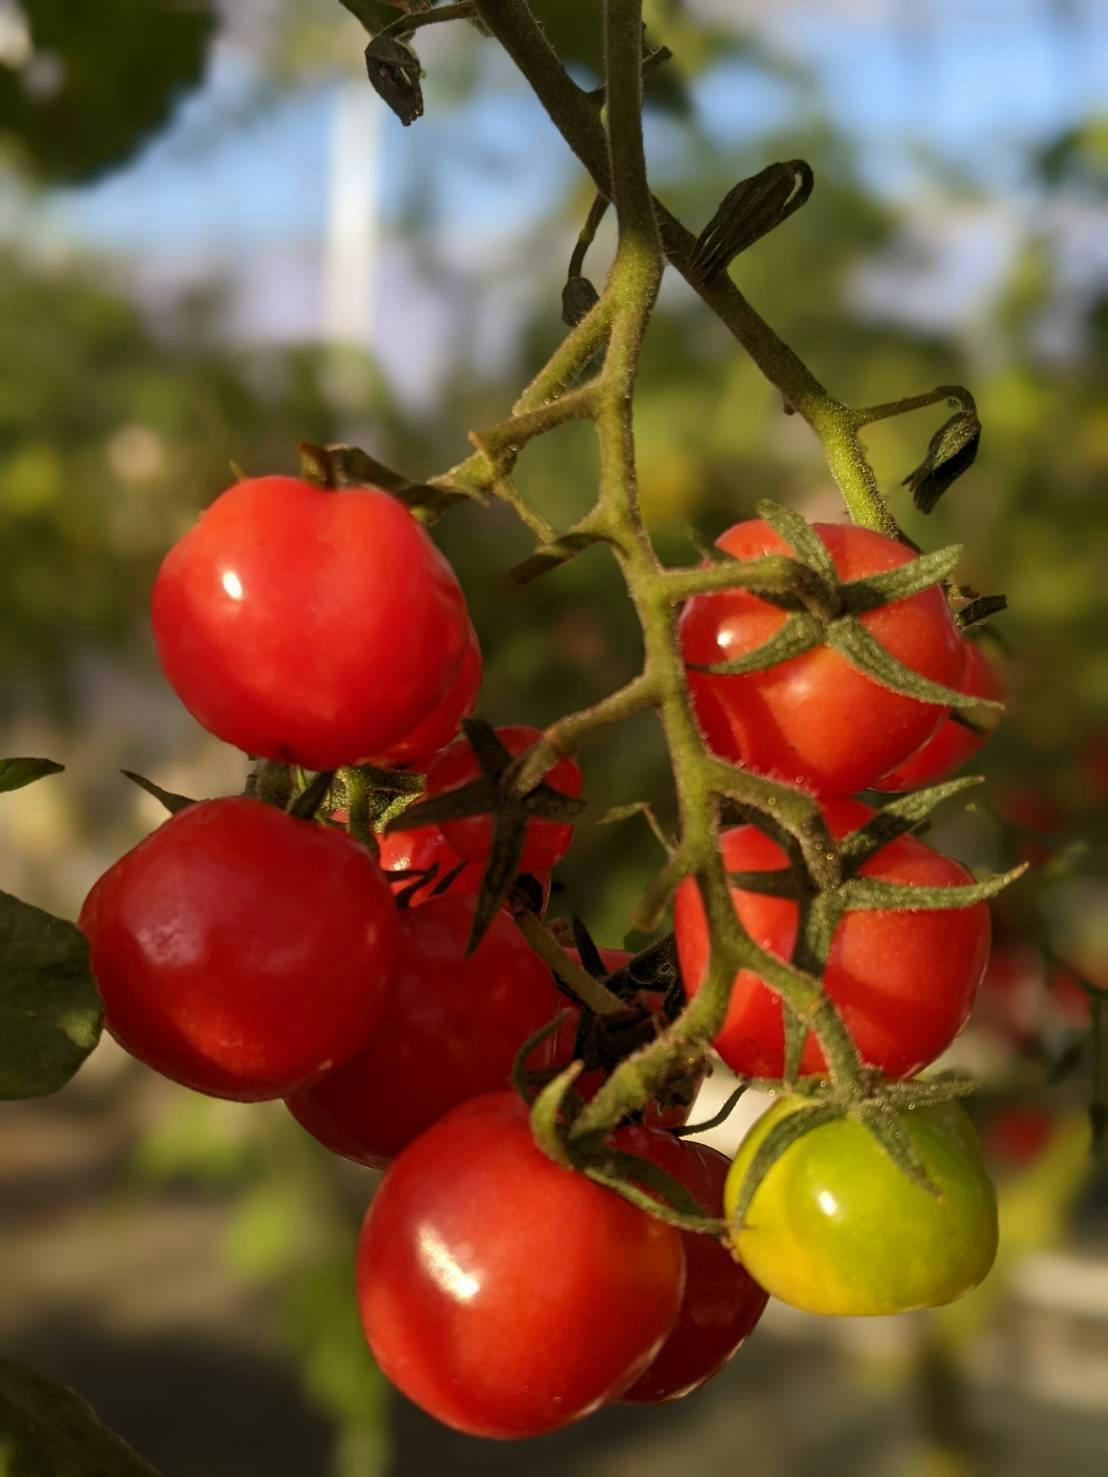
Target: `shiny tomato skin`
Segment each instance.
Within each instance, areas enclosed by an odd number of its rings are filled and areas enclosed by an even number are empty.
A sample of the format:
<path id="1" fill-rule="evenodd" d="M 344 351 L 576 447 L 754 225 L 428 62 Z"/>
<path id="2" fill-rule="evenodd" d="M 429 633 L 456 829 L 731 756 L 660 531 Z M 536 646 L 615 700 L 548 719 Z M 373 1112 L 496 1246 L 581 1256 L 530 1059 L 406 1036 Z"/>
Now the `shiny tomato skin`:
<path id="1" fill-rule="evenodd" d="M 273 476 L 240 481 L 220 496 L 167 554 L 154 585 L 151 622 L 163 671 L 185 706 L 209 732 L 252 755 L 320 770 L 386 758 L 433 714 L 458 678 L 473 642 L 465 601 L 452 569 L 402 503 L 373 486 L 327 491 L 296 478 Z"/>
<path id="2" fill-rule="evenodd" d="M 748 1271 L 773 1297 L 810 1313 L 849 1316 L 879 1316 L 946 1304 L 981 1283 L 993 1264 L 997 1243 L 996 1198 L 972 1124 L 959 1104 L 948 1103 L 898 1112 L 898 1119 L 940 1193 L 938 1199 L 911 1183 L 862 1125 L 843 1118 L 816 1128 L 789 1146 L 757 1186 L 742 1228 L 732 1231 L 732 1242 Z M 771 1128 L 805 1103 L 801 1097 L 781 1098 L 756 1122 L 740 1146 L 725 1187 L 727 1219 L 733 1220 L 747 1168 Z"/>
<path id="3" fill-rule="evenodd" d="M 721 757 L 827 797 L 849 795 L 870 785 L 920 746 L 948 714 L 950 709 L 895 693 L 866 678 L 830 647 L 822 645 L 767 670 L 733 676 L 718 676 L 689 671 L 690 689 L 706 739 Z M 930 679 L 956 689 L 962 673 L 963 644 L 940 589 L 934 588 L 862 615 L 862 624 L 893 657 Z M 732 659 L 763 644 L 783 625 L 786 612 L 748 592 L 738 590 L 695 596 L 687 602 L 680 619 L 680 637 L 686 664 L 706 665 Z M 840 578 L 850 580 L 897 568 L 915 557 L 905 545 L 870 530 L 847 524 L 814 524 L 814 530 L 828 549 Z M 716 544 L 740 561 L 793 551 L 762 519 L 733 525 Z"/>
<path id="4" fill-rule="evenodd" d="M 836 928 L 824 979 L 865 1062 L 896 1078 L 907 1077 L 935 1060 L 965 1025 L 988 961 L 991 926 L 986 903 L 966 908 L 930 911 L 861 910 L 847 913 Z M 780 1001 L 754 972 L 744 969 L 738 973 L 725 1023 L 714 1044 L 725 1061 L 740 1074 L 780 1077 L 784 1069 L 784 1034 Z M 969 884 L 973 879 L 964 867 L 908 835 L 892 840 L 860 868 L 860 875 L 895 883 L 932 886 Z M 731 889 L 736 911 L 747 932 L 770 953 L 789 959 L 795 942 L 798 911 L 794 901 Z M 703 905 L 694 879 L 688 879 L 678 888 L 674 928 L 685 993 L 695 996 L 707 966 L 708 940 Z M 788 864 L 783 848 L 752 825 L 724 832 L 722 850 L 727 871 L 775 870 Z M 858 828 L 875 813 L 856 800 L 827 803 L 824 814 L 836 839 Z M 801 1073 L 818 1074 L 827 1070 L 823 1052 L 811 1034 L 802 1052 Z"/>
<path id="5" fill-rule="evenodd" d="M 412 887 L 415 879 L 401 877 L 394 880 L 388 874 L 409 871 L 429 870 L 433 866 L 437 867 L 434 877 L 408 895 L 408 906 L 412 907 L 429 901 L 434 888 L 457 867 L 461 869 L 445 891 L 451 894 L 473 895 L 480 889 L 482 870 L 476 863 L 462 859 L 445 838 L 437 825 L 430 824 L 405 831 L 394 832 L 379 837 L 380 864 L 395 894 Z"/>
<path id="6" fill-rule="evenodd" d="M 478 697 L 483 671 L 480 648 L 473 627 L 468 624 L 468 641 L 457 675 L 449 689 L 425 718 L 399 742 L 382 751 L 375 761 L 382 767 L 426 767 L 437 754 L 456 737 L 461 720 L 471 713 Z"/>
<path id="7" fill-rule="evenodd" d="M 474 954 L 464 957 L 475 905 L 472 896 L 447 895 L 414 908 L 402 921 L 402 936 L 385 1003 L 368 1043 L 353 1059 L 287 1100 L 291 1112 L 310 1133 L 336 1153 L 373 1167 L 382 1167 L 447 1111 L 469 1098 L 507 1087 L 516 1054 L 526 1039 L 554 1017 L 564 1002 L 549 971 L 532 951 L 507 912 L 497 914 Z M 539 1069 L 552 1063 L 550 1040 L 539 1046 L 532 1064 Z"/>
<path id="8" fill-rule="evenodd" d="M 88 936 L 92 962 L 111 1033 L 132 1055 L 176 1082 L 210 1095 L 246 1101 L 279 1098 L 360 1050 L 382 1009 L 400 933 L 398 913 L 376 861 L 352 839 L 248 798 L 235 797 L 198 803 L 178 813 L 117 862 L 96 884 L 82 908 L 80 925 Z"/>
<path id="9" fill-rule="evenodd" d="M 550 872 L 571 846 L 573 824 L 538 819 L 530 821 L 519 870 L 540 877 Z M 451 745 L 439 755 L 428 772 L 427 795 L 432 796 L 453 790 L 477 778 L 481 772 L 469 743 L 463 740 Z M 492 824 L 487 814 L 443 822 L 440 829 L 457 853 L 482 863 L 487 860 L 491 846 Z M 543 783 L 567 796 L 578 797 L 582 790 L 582 772 L 572 759 L 567 758 L 558 762 L 544 777 Z M 541 731 L 525 724 L 496 728 L 497 736 L 514 757 L 532 747 L 541 736 Z"/>
<path id="10" fill-rule="evenodd" d="M 488 1438 L 517 1439 L 563 1428 L 618 1396 L 649 1364 L 672 1329 L 681 1306 L 686 1259 L 678 1233 L 582 1175 L 556 1165 L 533 1143 L 526 1106 L 511 1092 L 473 1099 L 452 1111 L 408 1147 L 388 1171 L 365 1219 L 357 1257 L 357 1289 L 365 1336 L 380 1367 L 401 1391 L 431 1415 L 459 1431 Z"/>
<path id="11" fill-rule="evenodd" d="M 941 782 L 970 760 L 984 745 L 997 721 L 996 709 L 971 710 L 966 714 L 981 731 L 975 732 L 951 714 L 922 746 L 881 779 L 875 788 L 884 792 L 905 792 Z M 966 639 L 964 668 L 959 688 L 964 694 L 998 700 L 1003 697 L 1003 686 L 998 672 L 978 643 Z"/>
<path id="12" fill-rule="evenodd" d="M 719 1240 L 705 1234 L 681 1232 L 687 1271 L 684 1296 L 674 1329 L 648 1368 L 620 1398 L 623 1403 L 660 1404 L 688 1395 L 719 1373 L 752 1332 L 766 1306 L 768 1295 Z M 619 1150 L 644 1157 L 673 1175 L 693 1196 L 707 1215 L 722 1217 L 724 1188 L 731 1162 L 714 1148 L 678 1138 L 657 1128 L 631 1127 L 619 1130 L 613 1139 Z"/>

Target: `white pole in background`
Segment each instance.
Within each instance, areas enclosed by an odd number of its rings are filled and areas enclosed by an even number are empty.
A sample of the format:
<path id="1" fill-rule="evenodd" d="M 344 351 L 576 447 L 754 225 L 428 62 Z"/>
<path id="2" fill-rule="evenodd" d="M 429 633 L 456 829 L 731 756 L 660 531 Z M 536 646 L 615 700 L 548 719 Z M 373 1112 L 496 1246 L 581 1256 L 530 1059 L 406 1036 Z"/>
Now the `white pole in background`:
<path id="1" fill-rule="evenodd" d="M 375 280 L 379 241 L 379 198 L 383 107 L 365 80 L 340 84 L 336 96 L 329 140 L 329 183 L 326 232 L 323 248 L 322 331 L 326 343 L 349 344 L 365 350 L 372 347 L 375 330 Z"/>

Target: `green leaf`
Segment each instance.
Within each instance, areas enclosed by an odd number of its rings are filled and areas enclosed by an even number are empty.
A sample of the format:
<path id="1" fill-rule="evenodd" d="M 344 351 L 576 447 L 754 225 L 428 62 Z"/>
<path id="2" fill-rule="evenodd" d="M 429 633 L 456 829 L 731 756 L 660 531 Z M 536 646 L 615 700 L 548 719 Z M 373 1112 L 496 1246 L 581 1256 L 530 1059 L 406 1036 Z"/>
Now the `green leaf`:
<path id="1" fill-rule="evenodd" d="M 102 1006 L 89 965 L 86 939 L 77 927 L 0 891 L 0 1100 L 35 1097 L 55 1092 L 71 1078 L 97 1044 L 102 1026 Z"/>
<path id="2" fill-rule="evenodd" d="M 688 1231 L 719 1236 L 725 1227 L 719 1218 L 710 1216 L 690 1191 L 665 1169 L 637 1155 L 615 1150 L 607 1150 L 600 1162 L 586 1163 L 583 1167 L 587 1177 L 619 1194 L 655 1218 Z"/>
<path id="3" fill-rule="evenodd" d="M 402 7 L 394 6 L 390 0 L 340 0 L 341 4 L 373 34 L 399 17 Z"/>
<path id="4" fill-rule="evenodd" d="M 521 808 L 527 815 L 558 822 L 571 822 L 585 810 L 587 802 L 584 797 L 566 795 L 541 782 L 535 789 L 527 792 L 518 802 Z"/>
<path id="5" fill-rule="evenodd" d="M 707 281 L 725 269 L 733 259 L 781 224 L 807 201 L 815 183 L 810 165 L 800 159 L 770 164 L 757 174 L 741 181 L 729 191 L 695 243 L 691 260 Z"/>
<path id="6" fill-rule="evenodd" d="M 510 1076 L 510 1080 L 518 1095 L 526 1102 L 531 1103 L 534 1097 L 529 1074 L 529 1064 L 533 1054 L 542 1043 L 554 1035 L 570 1017 L 570 1009 L 566 1007 L 559 1011 L 548 1021 L 528 1037 L 518 1049 L 514 1058 Z"/>
<path id="7" fill-rule="evenodd" d="M 931 512 L 947 489 L 974 463 L 980 443 L 981 425 L 975 410 L 964 408 L 942 425 L 932 438 L 924 461 L 902 481 L 912 491 L 914 504 L 923 513 Z"/>
<path id="8" fill-rule="evenodd" d="M 335 776 L 336 771 L 322 771 L 315 774 L 311 780 L 291 801 L 287 807 L 287 812 L 291 817 L 308 821 L 312 821 L 329 796 Z"/>
<path id="9" fill-rule="evenodd" d="M 51 760 L 40 758 L 21 757 L 0 760 L 0 793 L 20 789 L 48 775 L 64 771 L 64 765 Z"/>
<path id="10" fill-rule="evenodd" d="M 30 87 L 28 70 L 0 64 L 0 138 L 17 141 L 31 170 L 47 180 L 82 184 L 125 164 L 151 135 L 167 123 L 182 94 L 202 81 L 215 20 L 208 0 L 185 0 L 176 4 L 151 5 L 150 0 L 21 0 L 35 50 L 27 66 L 54 58 L 57 79 L 54 87 Z"/>
<path id="11" fill-rule="evenodd" d="M 495 781 L 483 776 L 464 785 L 418 801 L 390 820 L 385 827 L 385 834 L 413 829 L 425 825 L 490 813 L 496 805 L 498 793 Z"/>
<path id="12" fill-rule="evenodd" d="M 1009 871 L 973 884 L 930 887 L 887 882 L 872 878 L 854 878 L 842 884 L 839 890 L 840 901 L 847 910 L 937 911 L 969 907 L 993 898 L 1027 871 L 1027 863 Z"/>
<path id="13" fill-rule="evenodd" d="M 470 717 L 462 720 L 463 733 L 478 763 L 482 774 L 492 778 L 499 778 L 512 762 L 511 753 L 496 732 L 495 728 L 484 720 Z"/>
<path id="14" fill-rule="evenodd" d="M 161 803 L 170 814 L 176 814 L 198 802 L 194 800 L 164 789 L 148 779 L 134 772 L 122 770 L 123 776 Z"/>
<path id="15" fill-rule="evenodd" d="M 955 618 L 960 629 L 967 630 L 1006 610 L 1009 602 L 1004 594 L 999 595 L 977 596 L 958 612 Z"/>
<path id="16" fill-rule="evenodd" d="M 889 1107 L 875 1103 L 865 1103 L 856 1108 L 851 1114 L 871 1135 L 900 1171 L 916 1186 L 934 1198 L 940 1198 L 941 1192 L 928 1173 L 923 1161 L 901 1123 L 897 1112 Z"/>
<path id="17" fill-rule="evenodd" d="M 575 274 L 568 277 L 562 292 L 562 319 L 567 326 L 572 327 L 581 322 L 599 301 L 599 294 L 593 283 L 581 274 Z"/>
<path id="18" fill-rule="evenodd" d="M 927 820 L 937 807 L 957 794 L 984 783 L 983 776 L 966 776 L 897 797 L 884 806 L 875 816 L 840 841 L 839 848 L 844 864 L 854 871 L 890 841 L 913 830 Z"/>
<path id="19" fill-rule="evenodd" d="M 833 622 L 826 632 L 826 642 L 854 667 L 872 680 L 892 691 L 915 698 L 919 701 L 957 708 L 989 707 L 1003 710 L 1004 703 L 964 693 L 932 681 L 902 664 L 887 652 L 865 627 L 852 616 L 845 616 Z"/>
<path id="20" fill-rule="evenodd" d="M 744 1175 L 739 1196 L 731 1221 L 731 1230 L 742 1228 L 756 1190 L 772 1167 L 793 1144 L 810 1132 L 842 1116 L 842 1110 L 834 1104 L 813 1102 L 779 1120 L 762 1141 Z"/>
<path id="21" fill-rule="evenodd" d="M 423 115 L 424 107 L 421 83 L 422 70 L 417 56 L 410 46 L 393 36 L 381 34 L 375 37 L 364 50 L 368 78 L 373 88 L 404 125 L 408 126 Z"/>
<path id="22" fill-rule="evenodd" d="M 791 868 L 737 871 L 727 873 L 730 887 L 738 890 L 767 896 L 794 900 L 800 897 L 803 891 L 803 882 L 796 876 Z"/>
<path id="23" fill-rule="evenodd" d="M 843 584 L 840 588 L 843 612 L 856 615 L 911 596 L 945 580 L 952 574 L 960 559 L 963 549 L 963 545 L 953 545 L 923 555 L 898 568 Z"/>
<path id="24" fill-rule="evenodd" d="M 718 676 L 735 675 L 766 669 L 793 658 L 820 644 L 824 638 L 824 626 L 816 617 L 805 612 L 794 612 L 788 616 L 782 626 L 768 641 L 739 657 L 726 661 L 704 665 L 688 664 L 691 670 Z"/>
<path id="25" fill-rule="evenodd" d="M 90 1405 L 72 1390 L 46 1380 L 15 1362 L 0 1361 L 0 1473 L 12 1477 L 157 1477 L 157 1473 L 122 1440 L 101 1423 Z"/>
<path id="26" fill-rule="evenodd" d="M 491 849 L 478 894 L 466 952 L 467 956 L 473 953 L 505 900 L 518 873 L 527 835 L 527 816 L 517 809 L 500 810 L 494 817 Z"/>
<path id="27" fill-rule="evenodd" d="M 522 587 L 572 559 L 589 547 L 604 540 L 600 535 L 586 531 L 570 531 L 550 544 L 541 546 L 531 556 L 517 564 L 509 572 L 509 577 L 515 585 Z"/>
<path id="28" fill-rule="evenodd" d="M 756 505 L 756 511 L 795 552 L 799 559 L 817 572 L 833 586 L 837 585 L 838 578 L 830 553 L 810 524 L 796 512 L 768 499 L 762 499 Z"/>

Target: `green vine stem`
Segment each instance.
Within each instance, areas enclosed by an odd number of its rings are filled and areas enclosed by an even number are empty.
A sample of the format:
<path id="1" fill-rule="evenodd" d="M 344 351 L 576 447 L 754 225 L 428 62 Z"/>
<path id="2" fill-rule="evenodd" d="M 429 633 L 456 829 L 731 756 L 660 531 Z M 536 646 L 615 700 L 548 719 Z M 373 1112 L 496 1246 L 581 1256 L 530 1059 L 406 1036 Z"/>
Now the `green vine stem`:
<path id="1" fill-rule="evenodd" d="M 678 800 L 682 842 L 665 873 L 668 887 L 687 874 L 696 876 L 710 920 L 713 948 L 707 978 L 697 996 L 670 1030 L 619 1066 L 573 1124 L 574 1139 L 602 1135 L 629 1112 L 640 1108 L 663 1087 L 676 1064 L 702 1052 L 723 1022 L 736 969 L 762 955 L 737 922 L 719 849 L 718 794 L 734 793 L 791 824 L 820 882 L 834 875 L 834 848 L 813 802 L 795 790 L 734 770 L 708 754 L 693 713 L 676 635 L 677 594 L 661 566 L 638 513 L 632 398 L 643 335 L 658 291 L 664 263 L 662 244 L 646 179 L 641 120 L 641 0 L 608 0 L 605 16 L 608 130 L 610 136 L 612 193 L 618 224 L 617 252 L 598 310 L 611 303 L 611 331 L 597 390 L 596 426 L 600 452 L 600 489 L 592 523 L 613 549 L 639 616 L 644 638 L 644 667 L 641 677 L 585 715 L 575 715 L 548 733 L 520 783 L 530 782 L 587 728 L 651 702 L 658 710 L 669 750 Z M 819 982 L 766 955 L 774 983 L 796 1011 L 811 1022 L 825 1050 L 834 1080 L 851 1097 L 860 1091 L 857 1054 Z"/>
<path id="2" fill-rule="evenodd" d="M 632 921 L 652 929 L 678 885 L 692 878 L 703 902 L 712 946 L 704 980 L 680 1016 L 659 1036 L 620 1063 L 588 1103 L 567 1122 L 560 1107 L 574 1077 L 567 1072 L 536 1101 L 536 1132 L 556 1158 L 586 1162 L 614 1127 L 700 1063 L 723 1023 L 737 971 L 752 968 L 781 997 L 789 1023 L 789 1087 L 804 1037 L 813 1032 L 828 1064 L 826 1090 L 837 1111 L 875 1118 L 888 1088 L 864 1067 L 820 976 L 835 912 L 844 903 L 843 862 L 816 802 L 804 792 L 728 764 L 708 750 L 693 711 L 677 631 L 677 609 L 692 593 L 740 587 L 780 598 L 803 619 L 832 621 L 842 601 L 886 592 L 831 588 L 818 541 L 792 538 L 798 557 L 772 556 L 745 564 L 713 556 L 700 569 L 663 568 L 639 511 L 632 404 L 642 342 L 668 259 L 727 326 L 786 400 L 816 430 L 854 522 L 897 536 L 898 529 L 878 490 L 859 436 L 863 425 L 949 398 L 971 407 L 969 392 L 950 386 L 883 405 L 854 410 L 835 400 L 722 272 L 706 280 L 694 260 L 695 238 L 652 197 L 647 180 L 642 128 L 642 0 L 605 0 L 605 109 L 571 80 L 523 0 L 472 0 L 475 17 L 508 51 L 617 217 L 617 247 L 604 290 L 516 402 L 508 420 L 471 435 L 474 452 L 429 485 L 481 499 L 493 494 L 511 506 L 540 542 L 530 574 L 568 558 L 591 542 L 605 542 L 619 565 L 642 628 L 644 659 L 640 675 L 593 706 L 557 721 L 507 773 L 517 795 L 527 793 L 592 731 L 652 706 L 664 731 L 676 794 L 681 838 L 637 907 Z M 790 962 L 768 954 L 740 926 L 720 850 L 721 804 L 725 799 L 761 816 L 764 829 L 785 838 L 808 925 Z M 531 440 L 579 418 L 594 422 L 600 451 L 599 495 L 591 511 L 563 534 L 529 506 L 511 480 L 518 457 Z M 538 919 L 519 922 L 539 954 L 557 967 L 565 956 Z M 612 1009 L 606 990 L 583 971 L 567 981 L 600 1014 Z M 881 1136 L 882 1145 L 912 1168 L 894 1130 Z"/>
<path id="3" fill-rule="evenodd" d="M 616 1014 L 627 1010 L 627 1003 L 566 954 L 557 941 L 533 913 L 523 912 L 516 915 L 516 923 L 534 952 L 547 964 L 578 1000 L 599 1015 Z"/>

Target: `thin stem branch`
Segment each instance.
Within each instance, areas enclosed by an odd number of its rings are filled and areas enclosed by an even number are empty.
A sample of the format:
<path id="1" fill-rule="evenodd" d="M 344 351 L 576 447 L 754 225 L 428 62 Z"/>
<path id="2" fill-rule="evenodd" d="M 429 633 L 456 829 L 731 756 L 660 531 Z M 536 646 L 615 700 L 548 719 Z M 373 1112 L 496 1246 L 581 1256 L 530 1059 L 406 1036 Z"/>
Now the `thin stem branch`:
<path id="1" fill-rule="evenodd" d="M 627 1010 L 627 1003 L 587 971 L 576 961 L 569 957 L 556 940 L 533 913 L 523 912 L 515 915 L 515 922 L 533 950 L 565 984 L 579 1001 L 599 1015 L 610 1015 Z"/>
<path id="2" fill-rule="evenodd" d="M 666 257 L 745 348 L 765 377 L 779 389 L 788 405 L 810 424 L 824 445 L 828 463 L 854 521 L 896 537 L 898 526 L 882 498 L 849 409 L 834 399 L 818 379 L 751 306 L 731 280 L 722 272 L 706 281 L 694 258 L 696 239 L 661 203 L 653 202 Z M 612 199 L 615 186 L 610 174 L 602 124 L 594 104 L 570 78 L 523 0 L 474 0 L 482 21 L 513 58 L 553 121 L 602 194 Z"/>
<path id="3" fill-rule="evenodd" d="M 582 738 L 599 727 L 624 720 L 654 705 L 659 697 L 656 686 L 646 674 L 640 674 L 624 686 L 590 707 L 568 715 L 548 727 L 540 739 L 527 753 L 518 771 L 516 782 L 519 793 L 524 794 L 534 787 L 559 760 L 575 752 Z"/>
<path id="4" fill-rule="evenodd" d="M 403 14 L 383 28 L 377 35 L 388 35 L 403 38 L 426 26 L 455 20 L 475 18 L 476 10 L 473 0 L 456 0 L 456 2 L 428 10 Z M 342 0 L 343 4 L 362 20 L 368 29 L 373 29 L 359 12 L 358 0 Z"/>
<path id="5" fill-rule="evenodd" d="M 965 410 L 975 410 L 975 402 L 969 391 L 960 386 L 943 385 L 928 392 L 868 407 L 862 407 L 851 410 L 850 415 L 856 427 L 860 427 L 928 407 L 943 401 L 955 403 Z"/>

